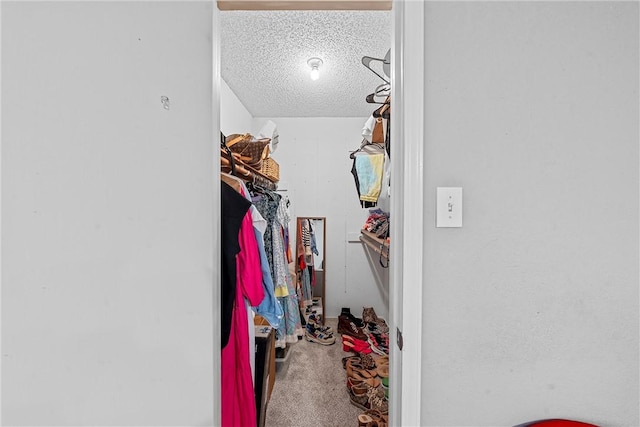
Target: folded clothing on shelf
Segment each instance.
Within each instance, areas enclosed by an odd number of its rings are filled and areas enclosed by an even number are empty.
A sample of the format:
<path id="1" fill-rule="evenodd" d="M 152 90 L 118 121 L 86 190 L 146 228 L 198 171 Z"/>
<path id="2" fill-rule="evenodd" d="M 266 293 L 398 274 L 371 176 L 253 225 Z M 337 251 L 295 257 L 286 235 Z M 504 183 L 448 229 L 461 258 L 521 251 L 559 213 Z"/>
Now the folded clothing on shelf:
<path id="1" fill-rule="evenodd" d="M 370 213 L 363 227 L 363 229 L 375 234 L 380 238 L 385 238 L 389 236 L 389 221 L 390 217 L 388 213 L 385 212 L 380 209 L 370 209 L 369 213 Z"/>

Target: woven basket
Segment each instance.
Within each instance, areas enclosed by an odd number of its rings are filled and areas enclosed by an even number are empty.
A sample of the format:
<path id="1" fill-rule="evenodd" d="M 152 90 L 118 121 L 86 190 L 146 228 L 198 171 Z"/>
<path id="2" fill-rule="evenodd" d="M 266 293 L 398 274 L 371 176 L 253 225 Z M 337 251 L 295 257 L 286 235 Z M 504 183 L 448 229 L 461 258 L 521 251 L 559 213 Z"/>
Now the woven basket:
<path id="1" fill-rule="evenodd" d="M 275 182 L 279 182 L 279 165 L 276 161 L 269 157 L 263 160 L 260 172 L 266 176 L 271 180 Z"/>

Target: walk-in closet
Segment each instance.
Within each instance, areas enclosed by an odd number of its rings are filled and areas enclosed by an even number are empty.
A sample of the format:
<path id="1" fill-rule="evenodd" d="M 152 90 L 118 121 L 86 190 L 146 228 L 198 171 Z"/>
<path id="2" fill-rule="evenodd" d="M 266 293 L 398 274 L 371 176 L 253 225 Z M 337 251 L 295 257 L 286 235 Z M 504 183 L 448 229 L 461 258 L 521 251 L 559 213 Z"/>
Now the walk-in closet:
<path id="1" fill-rule="evenodd" d="M 391 10 L 234 10 L 220 12 L 221 61 L 220 144 L 222 198 L 223 260 L 228 254 L 225 238 L 239 233 L 241 252 L 246 250 L 242 235 L 258 239 L 254 266 L 244 254 L 228 272 L 237 278 L 235 287 L 227 288 L 223 279 L 223 328 L 232 319 L 231 346 L 222 348 L 222 423 L 247 425 L 250 419 L 260 426 L 308 426 L 386 425 L 388 419 L 389 369 L 389 266 L 393 255 L 389 226 L 392 216 L 390 211 L 391 97 Z M 253 229 L 247 215 L 246 231 L 230 218 L 234 199 L 253 217 Z M 249 395 L 252 382 L 255 399 L 255 413 L 242 404 Z M 248 270 L 264 277 L 260 283 L 243 276 Z M 247 355 L 239 349 L 248 345 L 250 364 L 238 361 Z M 238 339 L 239 331 L 248 336 Z M 246 283 L 256 283 L 253 290 Z"/>

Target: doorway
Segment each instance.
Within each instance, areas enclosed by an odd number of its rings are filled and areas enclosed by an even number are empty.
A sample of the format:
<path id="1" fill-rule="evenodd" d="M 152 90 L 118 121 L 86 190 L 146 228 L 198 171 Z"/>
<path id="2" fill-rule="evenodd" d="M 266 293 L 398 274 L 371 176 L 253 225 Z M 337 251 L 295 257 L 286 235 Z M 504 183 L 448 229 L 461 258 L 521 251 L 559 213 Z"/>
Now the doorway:
<path id="1" fill-rule="evenodd" d="M 396 1 L 392 14 L 394 34 L 392 38 L 392 74 L 394 94 L 392 108 L 394 112 L 394 125 L 391 136 L 394 141 L 406 141 L 402 145 L 396 144 L 392 156 L 395 172 L 392 179 L 398 185 L 393 188 L 392 211 L 398 212 L 397 221 L 392 222 L 392 233 L 396 236 L 391 251 L 392 262 L 390 270 L 389 305 L 389 322 L 391 329 L 392 386 L 397 392 L 390 397 L 390 417 L 392 425 L 419 424 L 421 403 L 419 367 L 421 363 L 421 295 L 422 271 L 419 267 L 422 263 L 422 247 L 416 239 L 403 239 L 404 233 L 415 235 L 416 229 L 421 230 L 421 226 L 405 230 L 401 224 L 418 219 L 421 224 L 421 209 L 411 209 L 412 206 L 422 206 L 422 162 L 414 160 L 422 157 L 422 108 L 408 110 L 404 115 L 403 106 L 411 102 L 413 106 L 422 104 L 423 93 L 422 80 L 424 54 L 421 49 L 423 38 L 415 39 L 415 31 L 410 38 L 402 35 L 423 27 L 423 4 L 405 4 Z M 420 91 L 412 90 L 410 94 L 405 93 L 404 84 L 418 82 Z M 411 375 L 402 372 L 402 364 L 410 363 L 418 369 L 412 369 Z M 412 283 L 403 290 L 403 282 L 410 279 Z M 395 343 L 403 340 L 403 352 Z M 402 331 L 403 339 L 399 340 L 398 331 Z M 405 323 L 402 317 L 404 311 Z"/>

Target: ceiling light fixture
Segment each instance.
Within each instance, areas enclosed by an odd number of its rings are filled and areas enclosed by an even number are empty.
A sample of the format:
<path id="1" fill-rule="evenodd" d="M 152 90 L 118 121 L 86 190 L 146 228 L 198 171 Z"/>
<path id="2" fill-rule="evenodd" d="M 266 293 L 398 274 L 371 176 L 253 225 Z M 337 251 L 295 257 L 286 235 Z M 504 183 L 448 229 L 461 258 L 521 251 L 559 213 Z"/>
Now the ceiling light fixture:
<path id="1" fill-rule="evenodd" d="M 308 59 L 307 63 L 311 68 L 310 76 L 313 81 L 318 80 L 320 75 L 319 72 L 319 68 L 323 63 L 323 61 L 319 58 L 315 57 Z"/>

